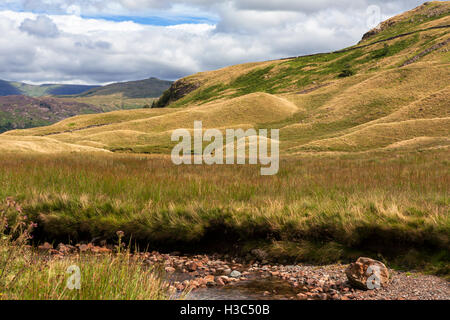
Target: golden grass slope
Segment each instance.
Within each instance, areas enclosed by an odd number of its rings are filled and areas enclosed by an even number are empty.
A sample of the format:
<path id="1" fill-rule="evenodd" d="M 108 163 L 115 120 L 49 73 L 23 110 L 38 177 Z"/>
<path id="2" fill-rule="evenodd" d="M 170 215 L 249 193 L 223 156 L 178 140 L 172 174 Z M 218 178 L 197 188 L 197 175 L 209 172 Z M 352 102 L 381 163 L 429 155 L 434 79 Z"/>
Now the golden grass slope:
<path id="1" fill-rule="evenodd" d="M 210 103 L 197 107 L 182 109 L 159 109 L 123 111 L 103 115 L 81 116 L 69 119 L 49 127 L 7 132 L 6 136 L 12 137 L 19 135 L 50 135 L 54 139 L 68 143 L 75 143 L 111 149 L 150 146 L 161 144 L 170 144 L 170 136 L 172 131 L 179 128 L 193 128 L 194 121 L 201 119 L 205 128 L 229 128 L 233 127 L 242 128 L 249 128 L 257 124 L 273 120 L 282 120 L 296 113 L 298 109 L 294 104 L 282 98 L 265 93 L 254 93 L 228 101 Z"/>
<path id="2" fill-rule="evenodd" d="M 102 149 L 66 143 L 57 140 L 44 137 L 26 137 L 8 136 L 2 135 L 0 138 L 0 153 L 2 154 L 19 152 L 20 153 L 40 153 L 45 154 L 79 152 L 98 152 L 105 153 L 109 151 Z"/>
<path id="3" fill-rule="evenodd" d="M 355 132 L 338 137 L 311 142 L 300 147 L 303 150 L 326 151 L 364 151 L 388 146 L 406 140 L 414 139 L 416 137 L 443 137 L 448 136 L 450 125 L 450 118 L 437 118 L 435 119 L 423 119 L 402 121 L 400 122 L 375 124 L 364 128 Z"/>

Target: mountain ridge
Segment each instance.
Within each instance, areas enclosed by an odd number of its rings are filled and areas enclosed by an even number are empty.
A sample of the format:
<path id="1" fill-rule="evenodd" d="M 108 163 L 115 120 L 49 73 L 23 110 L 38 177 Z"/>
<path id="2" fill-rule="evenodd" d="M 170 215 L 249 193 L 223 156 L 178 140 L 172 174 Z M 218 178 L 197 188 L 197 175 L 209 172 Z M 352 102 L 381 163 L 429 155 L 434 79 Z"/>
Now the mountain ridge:
<path id="1" fill-rule="evenodd" d="M 157 98 L 174 82 L 166 80 L 162 80 L 152 77 L 147 79 L 141 80 L 118 82 L 107 85 L 88 85 L 66 84 L 55 84 L 49 83 L 47 84 L 35 85 L 14 81 L 0 80 L 0 96 L 19 95 L 23 95 L 31 97 L 56 96 L 70 96 L 83 97 L 101 95 L 123 94 L 127 98 Z"/>

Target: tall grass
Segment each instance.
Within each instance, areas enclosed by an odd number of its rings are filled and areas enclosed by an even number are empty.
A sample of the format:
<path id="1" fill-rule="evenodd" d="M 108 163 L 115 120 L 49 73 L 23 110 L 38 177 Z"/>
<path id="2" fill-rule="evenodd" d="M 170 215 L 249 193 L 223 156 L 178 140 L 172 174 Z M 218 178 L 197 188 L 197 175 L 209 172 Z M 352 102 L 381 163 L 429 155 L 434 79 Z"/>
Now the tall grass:
<path id="1" fill-rule="evenodd" d="M 284 241 L 298 244 L 307 241 L 358 250 L 371 250 L 385 254 L 405 253 L 409 249 L 430 251 L 448 251 L 450 230 L 448 153 L 442 151 L 400 155 L 386 159 L 386 154 L 372 154 L 348 157 L 334 157 L 290 158 L 282 160 L 279 174 L 271 177 L 261 177 L 257 166 L 174 166 L 167 157 L 74 155 L 66 156 L 2 156 L 0 160 L 0 197 L 14 196 L 24 207 L 24 211 L 39 222 L 37 235 L 48 240 L 90 240 L 95 237 L 109 240 L 114 239 L 116 230 L 122 230 L 133 239 L 150 246 L 188 244 L 226 239 L 231 246 L 233 242 L 260 241 Z M 448 254 L 439 259 L 449 259 Z"/>
<path id="2" fill-rule="evenodd" d="M 68 255 L 61 257 L 53 257 L 48 254 L 39 253 L 27 244 L 30 239 L 34 223 L 28 221 L 27 217 L 22 214 L 21 207 L 9 199 L 6 207 L 0 210 L 0 300 L 131 300 L 159 300 L 172 298 L 167 285 L 157 272 L 149 269 L 139 257 L 133 256 L 128 253 L 121 253 L 113 255 L 94 255 L 86 254 Z M 80 287 L 71 289 L 66 284 L 71 280 L 70 266 L 78 266 L 80 273 Z"/>

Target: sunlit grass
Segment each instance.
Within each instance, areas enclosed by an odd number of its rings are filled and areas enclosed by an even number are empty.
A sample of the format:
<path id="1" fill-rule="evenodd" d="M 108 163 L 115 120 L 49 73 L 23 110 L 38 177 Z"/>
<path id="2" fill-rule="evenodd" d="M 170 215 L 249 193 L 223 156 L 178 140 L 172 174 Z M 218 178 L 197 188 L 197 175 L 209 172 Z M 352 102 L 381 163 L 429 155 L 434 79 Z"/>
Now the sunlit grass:
<path id="1" fill-rule="evenodd" d="M 450 225 L 448 188 L 449 184 L 448 159 L 445 151 L 427 153 L 407 154 L 385 159 L 387 154 L 360 156 L 286 159 L 281 162 L 279 175 L 269 177 L 261 177 L 257 166 L 174 166 L 168 157 L 121 156 L 117 155 L 25 156 L 2 156 L 0 162 L 0 197 L 13 196 L 22 204 L 26 213 L 39 222 L 39 233 L 43 238 L 76 241 L 99 237 L 106 240 L 114 239 L 116 230 L 123 230 L 131 239 L 147 245 L 199 243 L 211 237 L 211 232 L 218 238 L 230 236 L 230 241 L 278 240 L 293 242 L 309 241 L 326 243 L 331 242 L 343 247 L 381 252 L 403 252 L 407 249 L 430 250 L 447 250 L 449 246 Z"/>
<path id="2" fill-rule="evenodd" d="M 126 251 L 115 253 L 97 255 L 82 253 L 59 256 L 52 256 L 47 253 L 39 252 L 27 245 L 31 238 L 32 224 L 22 213 L 20 205 L 8 203 L 8 207 L 3 205 L 0 211 L 0 300 L 165 300 L 174 298 L 170 292 L 168 283 L 164 281 L 161 274 L 144 263 L 144 259 L 140 256 L 135 256 Z M 79 286 L 68 286 L 68 282 L 77 283 L 71 277 L 76 276 L 70 268 L 75 266 L 79 271 Z"/>

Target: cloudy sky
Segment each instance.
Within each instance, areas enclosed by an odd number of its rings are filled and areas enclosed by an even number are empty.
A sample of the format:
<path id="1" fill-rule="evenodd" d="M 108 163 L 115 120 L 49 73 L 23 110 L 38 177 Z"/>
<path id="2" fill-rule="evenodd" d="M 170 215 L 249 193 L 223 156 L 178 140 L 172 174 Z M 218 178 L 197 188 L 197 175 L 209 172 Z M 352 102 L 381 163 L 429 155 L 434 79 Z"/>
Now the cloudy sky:
<path id="1" fill-rule="evenodd" d="M 38 83 L 73 83 L 94 84 L 141 79 L 152 77 L 174 80 L 193 73 L 245 62 L 260 61 L 339 49 L 357 43 L 366 31 L 387 18 L 420 5 L 425 1 L 412 0 L 190 0 L 1 0 L 0 5 L 0 79 Z"/>

